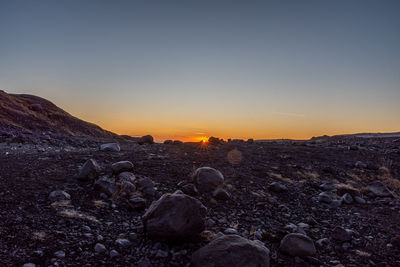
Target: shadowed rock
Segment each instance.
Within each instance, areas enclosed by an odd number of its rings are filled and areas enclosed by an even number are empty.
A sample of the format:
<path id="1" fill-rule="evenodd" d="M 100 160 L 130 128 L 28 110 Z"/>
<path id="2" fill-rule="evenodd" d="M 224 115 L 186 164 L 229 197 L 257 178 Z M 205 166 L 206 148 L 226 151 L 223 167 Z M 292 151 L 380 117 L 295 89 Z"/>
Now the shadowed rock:
<path id="1" fill-rule="evenodd" d="M 142 145 L 143 144 L 154 144 L 154 140 L 152 136 L 150 135 L 144 135 L 146 136 L 142 136 L 138 141 L 138 144 Z"/>
<path id="2" fill-rule="evenodd" d="M 108 144 L 104 144 L 100 145 L 100 151 L 111 152 L 119 152 L 120 150 L 120 146 L 116 143 L 106 143 Z"/>
<path id="3" fill-rule="evenodd" d="M 280 245 L 280 250 L 292 256 L 298 256 L 302 257 L 309 256 L 316 254 L 316 249 L 314 243 L 311 238 L 305 235 L 297 233 L 290 233 L 283 238 Z"/>
<path id="4" fill-rule="evenodd" d="M 119 173 L 132 170 L 133 168 L 133 166 L 132 162 L 128 161 L 118 161 L 120 162 L 113 163 L 111 167 L 112 167 L 113 172 L 118 174 Z"/>
<path id="5" fill-rule="evenodd" d="M 61 190 L 57 190 L 52 192 L 49 194 L 49 200 L 52 202 L 64 200 L 68 200 L 72 197 L 66 192 Z"/>
<path id="6" fill-rule="evenodd" d="M 158 200 L 153 202 L 146 212 L 143 217 L 143 224 L 148 235 L 152 238 L 165 241 L 188 240 L 192 240 L 198 237 L 198 235 L 205 229 L 205 217 L 207 209 L 202 204 L 199 200 L 184 194 L 172 194 L 166 193 Z"/>
<path id="7" fill-rule="evenodd" d="M 211 192 L 215 189 L 220 185 L 224 184 L 224 177 L 221 172 L 213 168 L 209 167 L 201 167 L 196 170 L 194 174 L 194 181 L 198 190 L 203 193 L 206 192 Z"/>
<path id="8" fill-rule="evenodd" d="M 98 178 L 98 177 L 100 173 L 100 167 L 94 159 L 90 159 L 85 162 L 85 163 L 80 169 L 80 171 L 78 175 L 78 179 L 81 180 L 89 180 Z"/>
<path id="9" fill-rule="evenodd" d="M 94 183 L 94 189 L 98 191 L 107 195 L 107 196 L 111 196 L 115 194 L 117 190 L 117 187 L 113 181 L 114 180 L 109 179 L 105 177 L 103 177 L 99 179 Z"/>
<path id="10" fill-rule="evenodd" d="M 379 181 L 373 181 L 375 182 L 371 182 L 366 188 L 376 196 L 381 197 L 387 197 L 392 196 L 392 193 L 385 184 Z"/>
<path id="11" fill-rule="evenodd" d="M 236 266 L 259 267 L 267 267 L 271 265 L 269 264 L 270 252 L 260 241 L 252 241 L 234 234 L 232 235 L 226 235 L 216 238 L 207 245 L 194 252 L 192 256 L 192 263 L 194 267 L 221 267 Z"/>

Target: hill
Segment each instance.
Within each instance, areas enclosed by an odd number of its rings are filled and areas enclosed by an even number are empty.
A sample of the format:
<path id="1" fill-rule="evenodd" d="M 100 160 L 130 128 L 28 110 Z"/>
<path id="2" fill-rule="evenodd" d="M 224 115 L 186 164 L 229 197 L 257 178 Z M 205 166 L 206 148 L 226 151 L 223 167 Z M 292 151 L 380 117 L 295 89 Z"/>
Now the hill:
<path id="1" fill-rule="evenodd" d="M 79 119 L 71 115 L 51 102 L 43 98 L 37 96 L 25 94 L 8 94 L 0 89 L 0 131 L 4 133 L 13 134 L 25 133 L 46 132 L 57 134 L 62 134 L 74 136 L 82 136 L 100 138 L 120 138 L 117 134 L 107 131 L 96 125 Z"/>

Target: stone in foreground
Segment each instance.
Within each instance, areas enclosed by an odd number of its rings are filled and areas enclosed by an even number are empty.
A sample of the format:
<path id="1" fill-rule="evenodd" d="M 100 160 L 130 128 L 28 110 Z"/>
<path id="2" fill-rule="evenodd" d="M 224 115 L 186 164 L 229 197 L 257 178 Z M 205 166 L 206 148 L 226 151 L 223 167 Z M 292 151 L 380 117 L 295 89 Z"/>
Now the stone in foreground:
<path id="1" fill-rule="evenodd" d="M 117 174 L 123 172 L 129 171 L 133 169 L 133 165 L 132 162 L 128 161 L 118 161 L 120 162 L 113 163 L 111 167 L 112 167 L 113 172 Z"/>
<path id="2" fill-rule="evenodd" d="M 194 174 L 194 181 L 198 190 L 203 193 L 206 192 L 213 192 L 213 190 L 224 183 L 224 177 L 221 172 L 213 168 L 209 167 L 201 167 L 196 170 Z"/>
<path id="3" fill-rule="evenodd" d="M 302 257 L 311 256 L 315 254 L 316 254 L 316 249 L 314 243 L 311 238 L 305 235 L 297 233 L 290 233 L 283 238 L 280 245 L 280 250 L 292 256 L 298 256 Z"/>
<path id="4" fill-rule="evenodd" d="M 192 256 L 192 263 L 194 267 L 221 267 L 236 266 L 259 267 L 267 267 L 271 265 L 269 264 L 270 258 L 270 251 L 260 241 L 252 241 L 236 235 L 224 235 L 215 239 L 205 246 L 196 251 Z"/>
<path id="5" fill-rule="evenodd" d="M 153 202 L 142 218 L 145 230 L 150 237 L 155 239 L 168 241 L 185 240 L 191 240 L 197 238 L 200 233 L 205 229 L 205 217 L 207 210 L 199 200 L 184 194 L 172 194 L 168 193 L 161 196 L 159 200 Z"/>

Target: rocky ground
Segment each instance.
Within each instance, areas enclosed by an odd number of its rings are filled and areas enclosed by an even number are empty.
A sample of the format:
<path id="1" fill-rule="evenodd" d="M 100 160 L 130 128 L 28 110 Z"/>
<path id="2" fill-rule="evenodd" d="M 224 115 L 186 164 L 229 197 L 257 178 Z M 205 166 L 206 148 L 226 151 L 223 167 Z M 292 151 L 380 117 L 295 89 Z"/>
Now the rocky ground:
<path id="1" fill-rule="evenodd" d="M 22 144 L 13 139 L 2 140 L 0 149 L 0 265 L 5 266 L 129 266 L 204 266 L 211 261 L 218 263 L 225 262 L 233 266 L 268 266 L 268 260 L 271 266 L 400 266 L 400 207 L 399 203 L 400 185 L 400 140 L 395 138 L 319 139 L 310 141 L 236 142 L 208 145 L 186 143 L 152 144 L 123 143 L 120 151 L 100 151 L 100 141 L 86 140 L 55 141 L 47 137 L 42 141 L 34 143 L 27 141 Z M 202 169 L 203 174 L 197 169 L 206 166 L 219 170 Z M 241 249 L 234 248 L 233 244 L 241 244 Z"/>

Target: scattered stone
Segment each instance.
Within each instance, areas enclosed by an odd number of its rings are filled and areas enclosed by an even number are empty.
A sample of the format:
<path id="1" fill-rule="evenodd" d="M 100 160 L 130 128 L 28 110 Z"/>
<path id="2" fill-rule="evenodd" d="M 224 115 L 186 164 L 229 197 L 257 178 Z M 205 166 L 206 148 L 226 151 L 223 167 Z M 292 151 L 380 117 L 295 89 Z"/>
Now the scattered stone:
<path id="1" fill-rule="evenodd" d="M 120 146 L 116 143 L 106 143 L 108 144 L 104 144 L 100 145 L 100 151 L 111 152 L 119 152 L 120 150 Z"/>
<path id="2" fill-rule="evenodd" d="M 365 204 L 366 202 L 366 200 L 360 197 L 356 196 L 355 195 L 354 199 L 356 203 L 361 204 Z"/>
<path id="3" fill-rule="evenodd" d="M 81 180 L 88 180 L 97 179 L 99 176 L 101 168 L 100 167 L 97 162 L 93 159 L 88 159 L 80 169 L 78 176 L 78 179 Z"/>
<path id="4" fill-rule="evenodd" d="M 125 171 L 129 171 L 133 169 L 133 165 L 132 162 L 128 161 L 120 161 L 115 163 L 111 165 L 113 172 L 117 174 Z"/>
<path id="5" fill-rule="evenodd" d="M 130 246 L 131 245 L 131 241 L 127 240 L 129 239 L 122 238 L 118 238 L 115 242 L 116 244 L 122 248 L 126 248 Z"/>
<path id="6" fill-rule="evenodd" d="M 194 252 L 192 256 L 192 263 L 194 267 L 233 266 L 266 267 L 270 266 L 270 252 L 260 241 L 252 241 L 236 235 L 224 235 L 213 240 L 205 246 Z"/>
<path id="7" fill-rule="evenodd" d="M 213 168 L 209 167 L 201 167 L 196 170 L 193 178 L 195 183 L 198 190 L 203 193 L 206 192 L 211 192 L 217 188 L 218 186 L 222 185 L 224 181 L 224 177 L 221 172 Z"/>
<path id="8" fill-rule="evenodd" d="M 38 103 L 34 103 L 36 104 L 31 104 L 30 107 L 31 110 L 38 112 L 42 111 L 43 109 L 42 105 Z"/>
<path id="9" fill-rule="evenodd" d="M 108 196 L 113 196 L 117 191 L 117 187 L 114 182 L 114 181 L 106 177 L 100 177 L 94 184 L 94 188 L 95 190 L 105 194 Z"/>
<path id="10" fill-rule="evenodd" d="M 331 204 L 330 202 L 330 207 L 335 208 L 336 208 L 342 205 L 342 199 L 334 199 L 336 200 L 332 200 Z"/>
<path id="11" fill-rule="evenodd" d="M 143 144 L 154 144 L 154 138 L 150 135 L 144 135 L 146 136 L 142 136 L 140 139 L 139 137 L 138 144 L 142 145 Z"/>
<path id="12" fill-rule="evenodd" d="M 27 263 L 23 264 L 23 267 L 36 267 L 36 264 L 32 263 Z"/>
<path id="13" fill-rule="evenodd" d="M 131 196 L 129 199 L 129 204 L 132 209 L 137 210 L 144 209 L 146 206 L 146 200 L 140 197 L 136 196 Z"/>
<path id="14" fill-rule="evenodd" d="M 91 228 L 89 226 L 85 225 L 82 227 L 82 230 L 86 232 L 90 232 L 91 230 Z"/>
<path id="15" fill-rule="evenodd" d="M 329 204 L 333 201 L 333 194 L 331 192 L 327 191 L 323 192 L 318 195 L 318 201 L 321 202 Z"/>
<path id="16" fill-rule="evenodd" d="M 228 228 L 224 230 L 224 233 L 228 235 L 232 235 L 233 234 L 237 235 L 238 233 L 236 229 L 232 228 Z"/>
<path id="17" fill-rule="evenodd" d="M 274 182 L 270 184 L 269 189 L 274 192 L 278 193 L 285 192 L 288 190 L 287 187 L 279 182 Z"/>
<path id="18" fill-rule="evenodd" d="M 138 180 L 137 185 L 138 189 L 146 196 L 154 196 L 156 192 L 155 187 L 154 189 L 155 184 L 154 183 L 150 178 L 146 177 L 145 177 Z"/>
<path id="19" fill-rule="evenodd" d="M 188 184 L 187 184 L 183 186 L 182 187 L 182 191 L 186 194 L 191 196 L 195 196 L 199 193 L 195 185 L 190 183 Z"/>
<path id="20" fill-rule="evenodd" d="M 55 257 L 60 258 L 65 258 L 65 254 L 66 255 L 64 251 L 61 250 L 54 253 L 54 255 Z"/>
<path id="21" fill-rule="evenodd" d="M 347 204 L 351 204 L 353 203 L 353 199 L 352 197 L 349 193 L 345 193 L 347 194 L 344 194 L 341 198 L 342 201 Z"/>
<path id="22" fill-rule="evenodd" d="M 329 244 L 329 239 L 327 238 L 322 238 L 318 240 L 317 239 L 316 244 L 320 247 L 324 247 L 325 245 Z"/>
<path id="23" fill-rule="evenodd" d="M 335 227 L 332 233 L 332 238 L 335 240 L 342 242 L 350 241 L 351 239 L 351 233 L 345 229 L 341 227 L 337 226 L 338 227 Z"/>
<path id="24" fill-rule="evenodd" d="M 119 256 L 119 253 L 115 250 L 111 250 L 109 254 L 110 258 L 114 258 Z"/>
<path id="25" fill-rule="evenodd" d="M 368 190 L 376 196 L 381 197 L 388 197 L 392 196 L 392 193 L 385 184 L 379 181 L 373 181 L 375 182 L 371 182 L 367 187 Z"/>
<path id="26" fill-rule="evenodd" d="M 60 190 L 55 190 L 49 194 L 49 200 L 52 202 L 60 201 L 65 200 L 70 200 L 71 198 L 71 197 L 67 192 Z"/>
<path id="27" fill-rule="evenodd" d="M 229 200 L 231 196 L 229 192 L 228 193 L 225 189 L 219 188 L 218 188 L 213 192 L 213 196 L 215 199 L 222 200 Z"/>
<path id="28" fill-rule="evenodd" d="M 144 226 L 147 233 L 151 238 L 162 240 L 189 240 L 197 237 L 205 228 L 205 217 L 207 210 L 199 200 L 184 194 L 172 194 L 166 193 L 158 200 L 153 202 L 146 212 L 142 217 Z"/>
<path id="29" fill-rule="evenodd" d="M 106 248 L 103 244 L 99 243 L 96 243 L 95 247 L 94 248 L 95 252 L 99 254 L 101 254 L 106 253 L 107 249 Z"/>
<path id="30" fill-rule="evenodd" d="M 296 233 L 290 233 L 283 238 L 280 245 L 280 250 L 292 256 L 297 256 L 301 257 L 310 256 L 316 254 L 316 249 L 314 243 L 311 238 L 302 234 Z"/>
<path id="31" fill-rule="evenodd" d="M 130 182 L 126 181 L 123 181 L 121 184 L 120 182 L 121 192 L 125 192 L 126 194 L 130 194 L 136 191 L 136 186 Z"/>
<path id="32" fill-rule="evenodd" d="M 173 144 L 173 140 L 166 140 L 165 139 L 164 144 L 169 145 Z"/>
<path id="33" fill-rule="evenodd" d="M 335 190 L 335 187 L 333 183 L 327 182 L 328 183 L 324 183 L 320 185 L 320 188 L 325 191 L 331 191 Z"/>
<path id="34" fill-rule="evenodd" d="M 135 175 L 133 173 L 129 172 L 122 172 L 118 175 L 118 179 L 122 181 L 127 181 L 133 183 L 136 179 Z"/>

